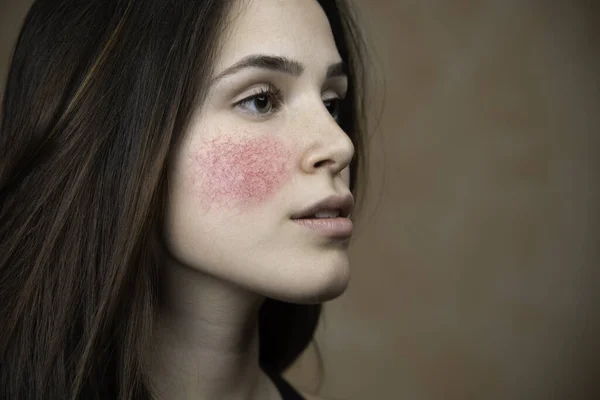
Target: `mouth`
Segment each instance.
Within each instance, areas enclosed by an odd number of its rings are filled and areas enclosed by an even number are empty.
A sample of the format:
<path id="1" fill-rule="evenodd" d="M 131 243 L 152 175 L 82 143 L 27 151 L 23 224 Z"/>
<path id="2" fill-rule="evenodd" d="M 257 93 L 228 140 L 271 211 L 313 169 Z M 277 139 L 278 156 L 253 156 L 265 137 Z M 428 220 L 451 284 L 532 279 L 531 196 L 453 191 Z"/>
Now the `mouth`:
<path id="1" fill-rule="evenodd" d="M 338 218 L 338 217 L 345 218 L 349 217 L 354 207 L 354 200 L 353 195 L 349 194 L 344 196 L 338 195 L 329 196 L 307 207 L 291 216 L 292 219 L 301 219 Z"/>
<path id="2" fill-rule="evenodd" d="M 347 239 L 352 236 L 353 224 L 349 218 L 354 206 L 354 200 L 352 195 L 341 196 L 335 195 L 326 198 L 291 216 L 291 219 L 297 224 L 320 234 L 334 238 Z"/>
<path id="3" fill-rule="evenodd" d="M 334 238 L 343 239 L 347 239 L 352 236 L 353 228 L 353 222 L 348 218 L 337 217 L 335 218 L 315 218 L 307 217 L 309 218 L 292 219 L 295 223 L 303 227 L 323 235 Z"/>

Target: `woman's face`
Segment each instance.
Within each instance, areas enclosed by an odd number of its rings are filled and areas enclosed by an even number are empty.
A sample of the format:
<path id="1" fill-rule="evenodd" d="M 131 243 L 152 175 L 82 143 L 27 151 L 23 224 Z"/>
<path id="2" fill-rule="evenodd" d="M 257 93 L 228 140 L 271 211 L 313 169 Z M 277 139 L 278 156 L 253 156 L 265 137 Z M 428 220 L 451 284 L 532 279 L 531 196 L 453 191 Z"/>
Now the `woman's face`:
<path id="1" fill-rule="evenodd" d="M 346 216 L 351 211 L 348 167 L 354 152 L 353 143 L 336 122 L 338 103 L 346 95 L 347 79 L 340 67 L 341 60 L 327 18 L 317 2 L 310 0 L 256 0 L 241 2 L 231 14 L 229 27 L 224 37 L 206 100 L 196 114 L 177 151 L 169 179 L 170 194 L 165 233 L 167 248 L 174 261 L 266 296 L 290 302 L 309 303 L 325 301 L 341 294 L 349 282 L 349 263 L 347 253 L 350 223 L 348 218 L 315 219 L 314 209 L 311 218 L 297 220 L 293 217 L 333 195 L 344 202 L 317 207 L 323 210 L 335 210 Z"/>

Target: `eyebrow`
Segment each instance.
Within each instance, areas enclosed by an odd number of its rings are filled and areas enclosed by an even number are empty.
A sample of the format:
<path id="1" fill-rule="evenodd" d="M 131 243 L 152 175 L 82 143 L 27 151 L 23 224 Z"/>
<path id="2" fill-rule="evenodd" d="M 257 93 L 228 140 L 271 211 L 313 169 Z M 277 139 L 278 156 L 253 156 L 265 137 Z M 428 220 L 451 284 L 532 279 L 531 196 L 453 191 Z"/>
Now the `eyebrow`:
<path id="1" fill-rule="evenodd" d="M 226 76 L 232 75 L 244 69 L 251 68 L 265 69 L 288 74 L 296 77 L 301 75 L 306 68 L 305 65 L 298 61 L 286 57 L 257 54 L 245 57 L 213 78 L 211 83 L 214 83 Z M 326 72 L 326 78 L 346 76 L 346 68 L 343 62 L 338 62 L 329 66 Z"/>

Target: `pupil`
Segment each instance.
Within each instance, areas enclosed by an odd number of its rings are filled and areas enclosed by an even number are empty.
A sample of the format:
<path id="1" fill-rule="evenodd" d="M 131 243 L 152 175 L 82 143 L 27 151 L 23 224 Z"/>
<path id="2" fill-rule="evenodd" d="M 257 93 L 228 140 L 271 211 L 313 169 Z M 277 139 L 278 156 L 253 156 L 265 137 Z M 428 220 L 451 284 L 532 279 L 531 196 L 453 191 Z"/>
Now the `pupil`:
<path id="1" fill-rule="evenodd" d="M 268 109 L 269 105 L 269 100 L 267 96 L 260 96 L 256 98 L 256 105 L 259 110 L 263 110 Z"/>

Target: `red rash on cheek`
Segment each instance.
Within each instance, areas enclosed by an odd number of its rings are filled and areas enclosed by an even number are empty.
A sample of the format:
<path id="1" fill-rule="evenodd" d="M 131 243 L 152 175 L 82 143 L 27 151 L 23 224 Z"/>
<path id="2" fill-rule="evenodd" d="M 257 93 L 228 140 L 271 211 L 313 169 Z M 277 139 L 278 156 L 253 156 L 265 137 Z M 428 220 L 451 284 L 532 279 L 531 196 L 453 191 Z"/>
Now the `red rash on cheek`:
<path id="1" fill-rule="evenodd" d="M 200 192 L 201 200 L 209 205 L 216 205 L 240 208 L 245 208 L 263 203 L 278 191 L 289 175 L 289 169 L 290 151 L 277 139 L 265 136 L 261 136 L 242 140 L 235 140 L 231 137 L 220 137 L 203 143 L 198 151 L 193 151 L 190 155 L 193 172 L 192 181 L 196 191 Z"/>

